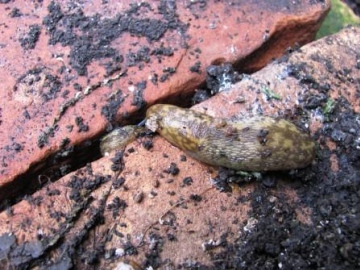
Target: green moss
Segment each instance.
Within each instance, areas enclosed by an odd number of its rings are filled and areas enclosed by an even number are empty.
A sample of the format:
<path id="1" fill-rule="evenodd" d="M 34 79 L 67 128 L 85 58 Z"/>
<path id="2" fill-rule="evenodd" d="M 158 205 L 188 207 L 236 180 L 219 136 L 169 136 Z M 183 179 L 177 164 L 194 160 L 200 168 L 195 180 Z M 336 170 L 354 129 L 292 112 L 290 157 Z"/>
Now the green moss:
<path id="1" fill-rule="evenodd" d="M 335 101 L 333 99 L 329 98 L 326 103 L 323 109 L 323 113 L 326 117 L 327 116 L 332 113 L 335 107 Z"/>
<path id="2" fill-rule="evenodd" d="M 337 32 L 347 25 L 351 25 L 360 24 L 360 18 L 353 13 L 353 12 L 346 4 L 339 0 L 331 0 L 332 5 L 331 9 L 329 13 L 325 19 L 321 27 L 316 36 L 316 39 L 332 34 Z"/>
<path id="3" fill-rule="evenodd" d="M 281 100 L 281 96 L 266 86 L 262 86 L 261 88 L 261 92 L 265 94 L 269 99 L 272 99 Z"/>

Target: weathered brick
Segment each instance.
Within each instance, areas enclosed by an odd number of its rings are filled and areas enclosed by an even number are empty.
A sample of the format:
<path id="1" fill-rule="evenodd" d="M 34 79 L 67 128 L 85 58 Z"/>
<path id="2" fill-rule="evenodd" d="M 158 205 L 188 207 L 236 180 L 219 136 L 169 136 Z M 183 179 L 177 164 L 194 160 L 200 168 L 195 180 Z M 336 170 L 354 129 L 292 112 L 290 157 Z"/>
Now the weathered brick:
<path id="1" fill-rule="evenodd" d="M 46 0 L 19 5 L 19 1 L 1 4 L 2 38 L 0 53 L 2 88 L 0 92 L 0 137 L 0 200 L 15 197 L 21 189 L 31 192 L 42 179 L 55 179 L 73 169 L 66 162 L 97 159 L 96 151 L 90 150 L 92 157 L 80 159 L 79 148 L 87 147 L 106 130 L 119 123 L 134 122 L 147 106 L 159 101 L 184 104 L 197 86 L 205 80 L 205 70 L 208 65 L 229 62 L 236 64 L 241 71 L 255 71 L 283 53 L 286 48 L 308 42 L 312 39 L 330 5 L 329 1 L 294 2 L 290 1 L 275 3 L 264 1 L 234 1 L 230 2 L 214 1 L 199 2 L 187 1 L 156 1 L 136 3 L 132 1 L 91 1 L 76 5 L 69 1 L 54 1 Z"/>

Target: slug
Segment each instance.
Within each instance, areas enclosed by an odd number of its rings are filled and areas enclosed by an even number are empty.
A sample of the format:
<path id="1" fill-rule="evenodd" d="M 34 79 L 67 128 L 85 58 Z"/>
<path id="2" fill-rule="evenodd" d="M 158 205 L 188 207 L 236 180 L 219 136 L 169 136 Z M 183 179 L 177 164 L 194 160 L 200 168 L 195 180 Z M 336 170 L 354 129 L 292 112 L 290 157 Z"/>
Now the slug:
<path id="1" fill-rule="evenodd" d="M 116 150 L 123 150 L 126 146 L 126 145 L 135 140 L 139 133 L 144 131 L 145 129 L 146 128 L 132 125 L 128 125 L 123 127 L 122 127 L 114 129 L 114 130 L 100 139 L 100 150 L 102 155 L 104 156 L 110 153 L 111 151 Z"/>
<path id="2" fill-rule="evenodd" d="M 158 133 L 172 144 L 178 147 L 194 158 L 205 163 L 216 166 L 221 166 L 232 169 L 246 171 L 264 171 L 287 170 L 302 168 L 310 164 L 315 156 L 315 144 L 308 134 L 301 131 L 293 124 L 283 119 L 277 119 L 263 116 L 255 117 L 234 122 L 224 119 L 215 118 L 203 113 L 170 105 L 157 104 L 150 107 L 146 114 L 146 126 L 151 130 Z"/>

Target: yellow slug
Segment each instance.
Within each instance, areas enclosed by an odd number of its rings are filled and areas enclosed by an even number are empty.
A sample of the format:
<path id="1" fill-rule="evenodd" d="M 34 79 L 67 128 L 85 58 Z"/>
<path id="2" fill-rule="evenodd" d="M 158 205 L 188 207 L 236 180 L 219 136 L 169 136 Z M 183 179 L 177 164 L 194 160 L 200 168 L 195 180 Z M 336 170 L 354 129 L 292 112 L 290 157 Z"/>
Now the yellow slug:
<path id="1" fill-rule="evenodd" d="M 237 170 L 252 171 L 264 171 L 287 170 L 305 167 L 311 163 L 315 156 L 315 144 L 308 134 L 301 131 L 293 124 L 285 120 L 262 116 L 250 118 L 235 122 L 216 118 L 189 109 L 185 109 L 170 105 L 157 104 L 149 108 L 146 114 L 147 119 L 146 126 L 151 130 L 158 133 L 174 145 L 178 147 L 194 158 L 210 165 L 221 166 Z"/>

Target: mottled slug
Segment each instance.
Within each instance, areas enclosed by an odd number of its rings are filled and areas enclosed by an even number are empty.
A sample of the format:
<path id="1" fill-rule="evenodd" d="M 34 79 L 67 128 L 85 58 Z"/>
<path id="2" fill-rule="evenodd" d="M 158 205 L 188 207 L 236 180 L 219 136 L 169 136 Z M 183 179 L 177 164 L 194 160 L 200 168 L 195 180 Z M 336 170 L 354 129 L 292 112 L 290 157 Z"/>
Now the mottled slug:
<path id="1" fill-rule="evenodd" d="M 308 134 L 301 131 L 293 124 L 283 119 L 276 119 L 264 116 L 254 117 L 234 122 L 224 119 L 218 119 L 190 109 L 185 109 L 170 105 L 157 104 L 149 108 L 146 114 L 146 126 L 151 130 L 158 133 L 174 145 L 178 147 L 194 158 L 210 165 L 221 166 L 237 170 L 250 171 L 264 171 L 287 170 L 305 167 L 311 163 L 315 156 L 315 144 Z"/>

